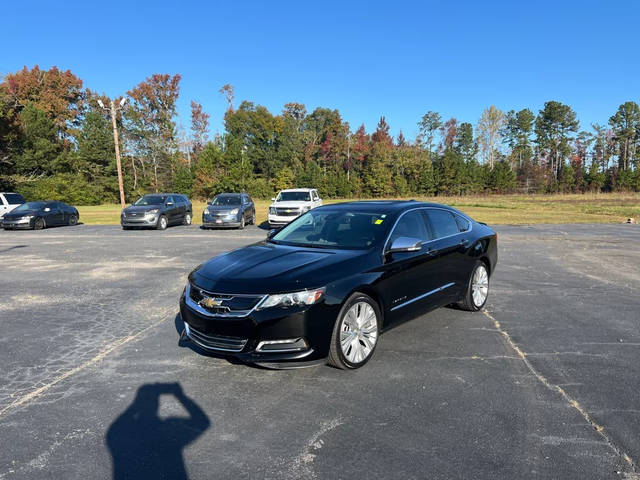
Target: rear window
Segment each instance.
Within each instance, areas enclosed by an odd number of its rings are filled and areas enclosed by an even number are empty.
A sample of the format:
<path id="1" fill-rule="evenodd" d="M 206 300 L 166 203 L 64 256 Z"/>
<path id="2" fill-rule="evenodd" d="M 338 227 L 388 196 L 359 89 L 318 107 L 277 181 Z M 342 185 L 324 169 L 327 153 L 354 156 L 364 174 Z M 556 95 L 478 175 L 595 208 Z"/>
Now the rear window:
<path id="1" fill-rule="evenodd" d="M 24 199 L 20 194 L 12 193 L 5 193 L 4 196 L 7 203 L 11 205 L 18 205 L 26 202 L 25 201 Z"/>

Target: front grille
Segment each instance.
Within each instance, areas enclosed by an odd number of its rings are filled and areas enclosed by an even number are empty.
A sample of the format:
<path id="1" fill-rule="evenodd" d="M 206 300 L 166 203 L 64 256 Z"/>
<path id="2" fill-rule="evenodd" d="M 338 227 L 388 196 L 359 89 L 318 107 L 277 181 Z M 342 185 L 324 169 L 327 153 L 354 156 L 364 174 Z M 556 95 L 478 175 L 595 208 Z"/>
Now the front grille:
<path id="1" fill-rule="evenodd" d="M 249 339 L 244 338 L 224 336 L 220 335 L 211 335 L 205 334 L 189 326 L 188 331 L 189 337 L 196 343 L 204 348 L 214 350 L 234 352 L 241 352 Z"/>
<path id="2" fill-rule="evenodd" d="M 299 209 L 281 208 L 276 208 L 276 214 L 279 216 L 297 216 L 301 213 Z"/>
<path id="3" fill-rule="evenodd" d="M 201 289 L 193 285 L 190 285 L 189 292 L 189 299 L 201 309 L 213 315 L 222 315 L 241 316 L 246 315 L 257 306 L 264 296 L 260 295 L 218 294 Z"/>

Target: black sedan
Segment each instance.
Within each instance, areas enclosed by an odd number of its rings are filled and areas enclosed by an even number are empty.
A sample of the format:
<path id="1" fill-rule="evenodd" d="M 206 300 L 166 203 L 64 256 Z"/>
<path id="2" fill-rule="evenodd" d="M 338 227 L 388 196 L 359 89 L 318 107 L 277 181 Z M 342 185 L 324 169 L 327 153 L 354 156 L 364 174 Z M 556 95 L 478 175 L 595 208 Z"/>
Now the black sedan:
<path id="1" fill-rule="evenodd" d="M 381 333 L 393 325 L 438 307 L 455 303 L 465 310 L 479 311 L 487 300 L 490 276 L 497 264 L 497 236 L 491 228 L 448 206 L 410 201 L 373 201 L 336 204 L 313 209 L 261 242 L 223 254 L 208 261 L 191 272 L 180 302 L 181 315 L 185 326 L 184 336 L 208 351 L 234 355 L 247 362 L 277 367 L 297 366 L 325 361 L 338 368 L 349 369 L 361 367 L 372 357 Z"/>
<path id="2" fill-rule="evenodd" d="M 255 224 L 255 207 L 254 203 L 248 194 L 242 193 L 223 193 L 215 196 L 203 212 L 202 217 L 202 228 L 235 227 L 242 229 L 248 224 Z"/>
<path id="3" fill-rule="evenodd" d="M 5 230 L 12 229 L 33 229 L 38 230 L 48 227 L 66 225 L 77 225 L 79 218 L 78 210 L 74 207 L 62 202 L 52 201 L 37 201 L 25 203 L 17 207 L 10 212 L 4 215 L 2 219 L 2 226 Z"/>

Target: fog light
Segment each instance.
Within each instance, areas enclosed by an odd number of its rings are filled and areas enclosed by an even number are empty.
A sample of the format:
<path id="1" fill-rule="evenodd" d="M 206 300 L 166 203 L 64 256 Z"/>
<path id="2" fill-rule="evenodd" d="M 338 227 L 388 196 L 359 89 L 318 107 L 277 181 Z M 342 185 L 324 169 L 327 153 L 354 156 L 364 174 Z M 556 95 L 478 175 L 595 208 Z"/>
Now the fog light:
<path id="1" fill-rule="evenodd" d="M 306 350 L 309 348 L 305 338 L 295 338 L 293 339 L 269 340 L 259 342 L 256 351 L 261 352 L 265 352 L 276 353 L 300 351 Z"/>

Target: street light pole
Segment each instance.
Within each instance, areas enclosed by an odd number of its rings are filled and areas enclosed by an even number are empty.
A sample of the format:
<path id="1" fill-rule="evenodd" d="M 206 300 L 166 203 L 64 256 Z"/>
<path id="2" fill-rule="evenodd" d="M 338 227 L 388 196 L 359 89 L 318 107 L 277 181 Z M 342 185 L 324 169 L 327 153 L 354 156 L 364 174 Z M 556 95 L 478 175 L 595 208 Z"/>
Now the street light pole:
<path id="1" fill-rule="evenodd" d="M 114 101 L 110 99 L 110 108 L 106 107 L 101 100 L 97 100 L 100 107 L 110 111 L 112 121 L 116 160 L 121 207 L 124 209 L 126 207 L 124 191 L 123 181 L 119 143 L 116 119 L 116 107 Z M 119 102 L 119 110 L 123 107 L 126 102 L 126 96 Z"/>

